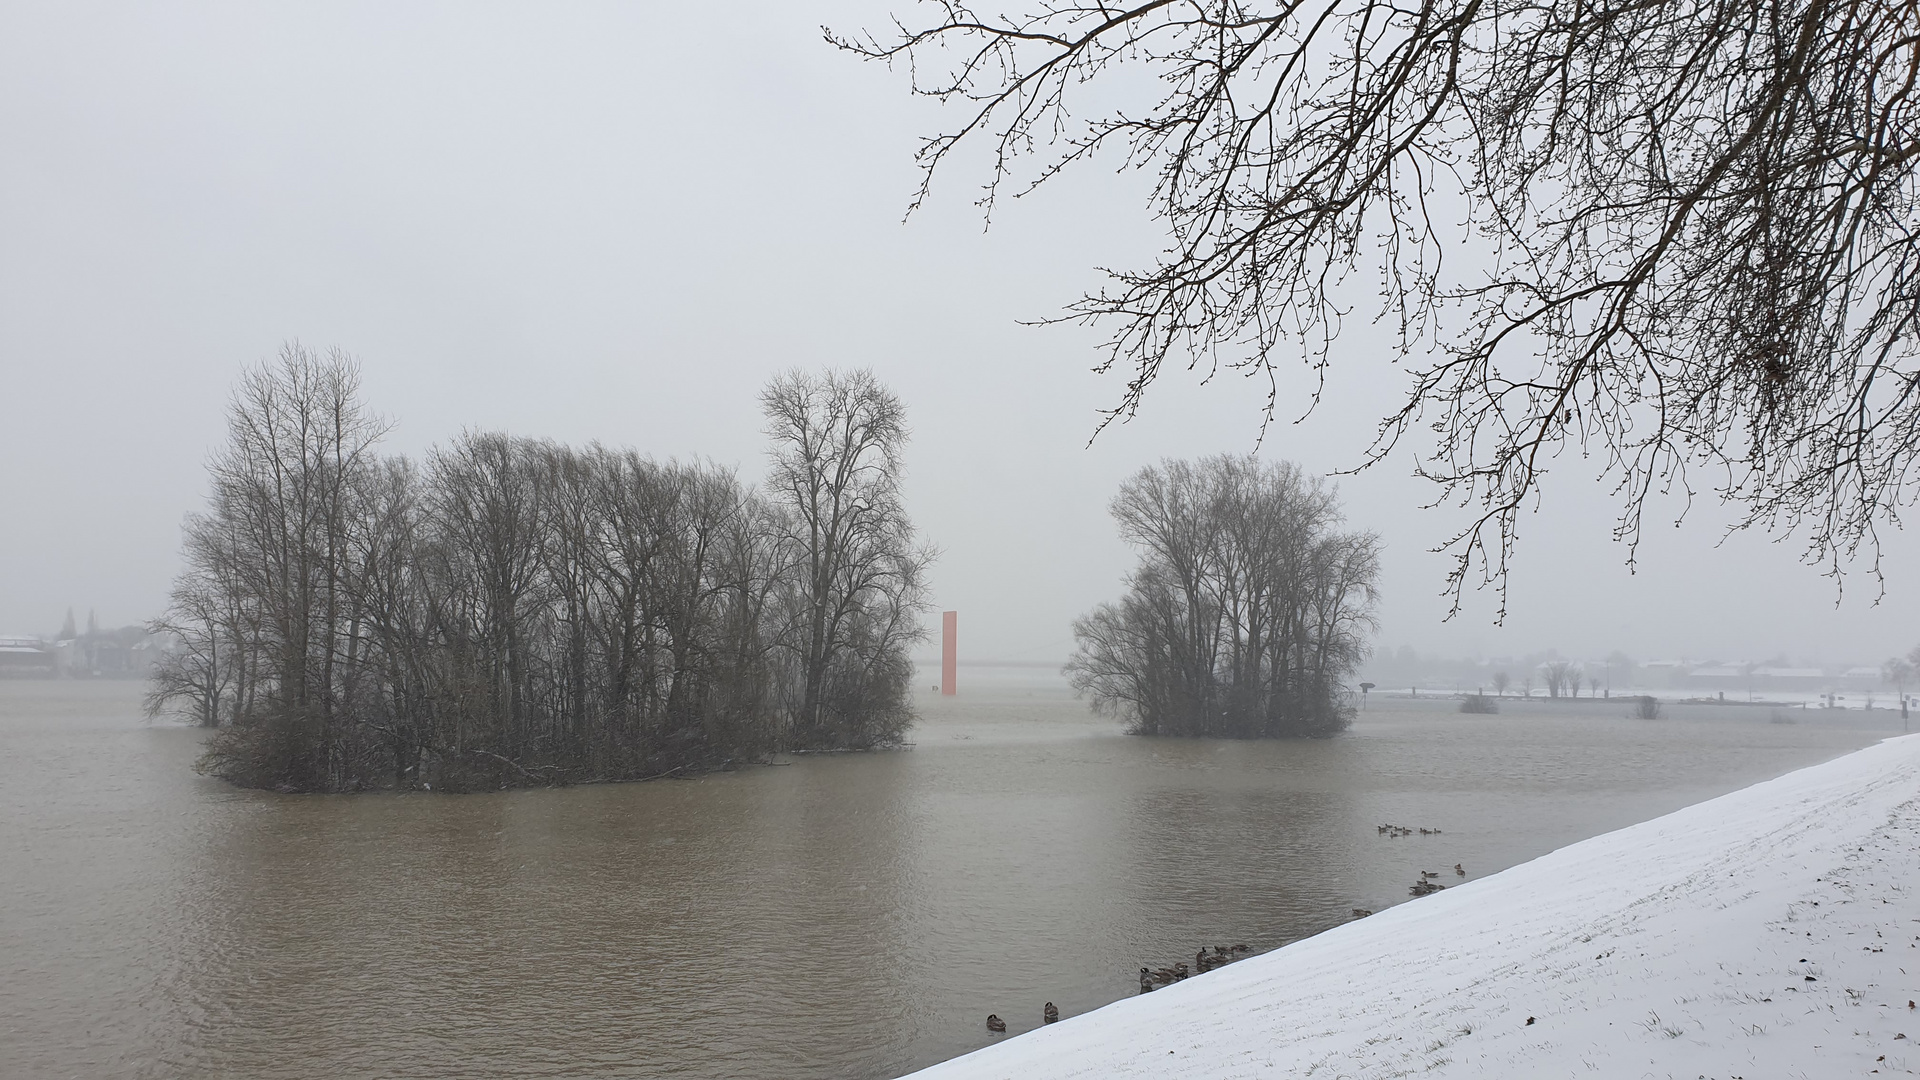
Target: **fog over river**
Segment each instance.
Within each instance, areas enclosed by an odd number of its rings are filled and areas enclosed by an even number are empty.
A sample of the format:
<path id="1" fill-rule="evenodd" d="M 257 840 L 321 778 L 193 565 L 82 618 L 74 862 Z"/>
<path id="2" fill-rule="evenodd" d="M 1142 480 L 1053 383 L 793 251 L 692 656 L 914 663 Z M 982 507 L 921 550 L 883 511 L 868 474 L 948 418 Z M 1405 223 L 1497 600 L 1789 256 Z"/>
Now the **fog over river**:
<path id="1" fill-rule="evenodd" d="M 26 1077 L 505 1077 L 580 1076 L 887 1077 L 983 1046 L 988 1012 L 1006 1017 L 1012 1034 L 1036 1026 L 1049 999 L 1069 1017 L 1135 992 L 1138 967 L 1171 965 L 1204 944 L 1244 942 L 1262 951 L 1406 898 L 1421 869 L 1489 874 L 1557 847 L 1855 749 L 1901 729 L 1898 715 L 1671 706 L 1668 720 L 1631 720 L 1624 701 L 1506 703 L 1502 716 L 1461 716 L 1452 700 L 1375 699 L 1346 735 L 1324 741 L 1240 743 L 1135 739 L 1085 712 L 1051 670 L 963 668 L 961 697 L 924 695 L 912 751 L 815 757 L 697 779 L 476 795 L 287 796 L 236 789 L 192 773 L 200 731 L 140 720 L 135 683 L 0 681 L 0 1073 Z M 1375 829 L 1385 821 L 1444 831 L 1390 840 Z"/>

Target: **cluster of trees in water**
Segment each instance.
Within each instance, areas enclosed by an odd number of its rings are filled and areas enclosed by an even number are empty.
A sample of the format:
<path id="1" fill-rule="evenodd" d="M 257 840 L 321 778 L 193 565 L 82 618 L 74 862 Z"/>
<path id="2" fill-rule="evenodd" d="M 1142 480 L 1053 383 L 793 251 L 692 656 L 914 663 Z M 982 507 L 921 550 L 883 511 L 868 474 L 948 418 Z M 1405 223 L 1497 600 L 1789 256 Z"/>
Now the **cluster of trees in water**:
<path id="1" fill-rule="evenodd" d="M 1099 606 L 1073 624 L 1078 649 L 1067 668 L 1075 686 L 1099 711 L 1125 719 L 1135 733 L 1225 737 L 1325 736 L 1350 725 L 1353 711 L 1345 679 L 1365 657 L 1376 616 L 1379 541 L 1372 533 L 1340 531 L 1344 518 L 1335 490 L 1290 464 L 1224 455 L 1145 468 L 1125 483 L 1110 508 L 1124 538 L 1141 553 L 1121 600 Z"/>
<path id="2" fill-rule="evenodd" d="M 186 526 L 185 567 L 160 626 L 181 642 L 155 673 L 148 709 L 179 709 L 214 731 L 202 767 L 240 784 L 313 792 L 422 784 L 444 789 L 633 778 L 754 759 L 776 750 L 871 748 L 897 742 L 911 721 L 909 646 L 919 638 L 928 550 L 917 543 L 898 488 L 906 426 L 901 403 L 867 372 L 780 375 L 762 393 L 771 470 L 759 488 L 712 464 L 652 460 L 631 451 L 470 432 L 417 461 L 376 452 L 386 425 L 361 405 L 356 365 L 338 353 L 320 357 L 296 346 L 240 379 L 229 412 L 229 442 L 210 464 L 210 504 Z"/>

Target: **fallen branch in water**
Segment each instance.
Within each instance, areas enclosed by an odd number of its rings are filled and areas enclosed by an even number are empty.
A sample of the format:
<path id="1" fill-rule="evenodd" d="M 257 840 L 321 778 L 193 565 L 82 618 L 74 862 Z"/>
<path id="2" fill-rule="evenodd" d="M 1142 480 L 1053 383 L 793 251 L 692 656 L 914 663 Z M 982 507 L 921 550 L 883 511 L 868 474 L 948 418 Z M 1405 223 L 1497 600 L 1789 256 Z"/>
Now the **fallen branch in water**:
<path id="1" fill-rule="evenodd" d="M 535 768 L 549 770 L 549 775 L 543 777 L 538 775 L 516 761 L 496 753 L 476 748 L 463 748 L 462 752 L 479 755 L 492 758 L 511 767 L 530 780 L 551 786 L 556 784 L 557 780 L 551 771 L 557 770 L 558 766 L 551 765 L 535 766 Z"/>

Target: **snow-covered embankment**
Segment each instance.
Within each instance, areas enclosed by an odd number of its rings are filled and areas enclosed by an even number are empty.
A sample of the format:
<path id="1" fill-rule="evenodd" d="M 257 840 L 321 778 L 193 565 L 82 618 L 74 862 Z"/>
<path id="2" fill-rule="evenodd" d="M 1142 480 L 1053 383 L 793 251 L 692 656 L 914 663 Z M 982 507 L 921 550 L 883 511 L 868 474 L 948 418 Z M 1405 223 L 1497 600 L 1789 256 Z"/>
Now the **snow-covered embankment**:
<path id="1" fill-rule="evenodd" d="M 1261 956 L 1018 1037 L 914 1074 L 926 1080 L 1158 1077 L 1732 1077 L 1821 1077 L 1920 1073 L 1920 775 L 1920 734 L 1896 739 L 1644 823 L 1582 842 L 1495 875 L 1416 900 Z"/>

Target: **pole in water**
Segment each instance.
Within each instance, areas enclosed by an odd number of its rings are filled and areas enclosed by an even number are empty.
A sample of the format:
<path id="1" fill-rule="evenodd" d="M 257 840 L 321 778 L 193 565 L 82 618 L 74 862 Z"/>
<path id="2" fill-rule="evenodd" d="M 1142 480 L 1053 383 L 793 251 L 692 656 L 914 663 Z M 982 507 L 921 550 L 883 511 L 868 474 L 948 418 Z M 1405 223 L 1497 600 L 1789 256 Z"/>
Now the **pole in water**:
<path id="1" fill-rule="evenodd" d="M 942 616 L 942 671 L 941 692 L 943 696 L 954 696 L 957 692 L 956 670 L 957 666 L 957 611 L 945 611 Z"/>

